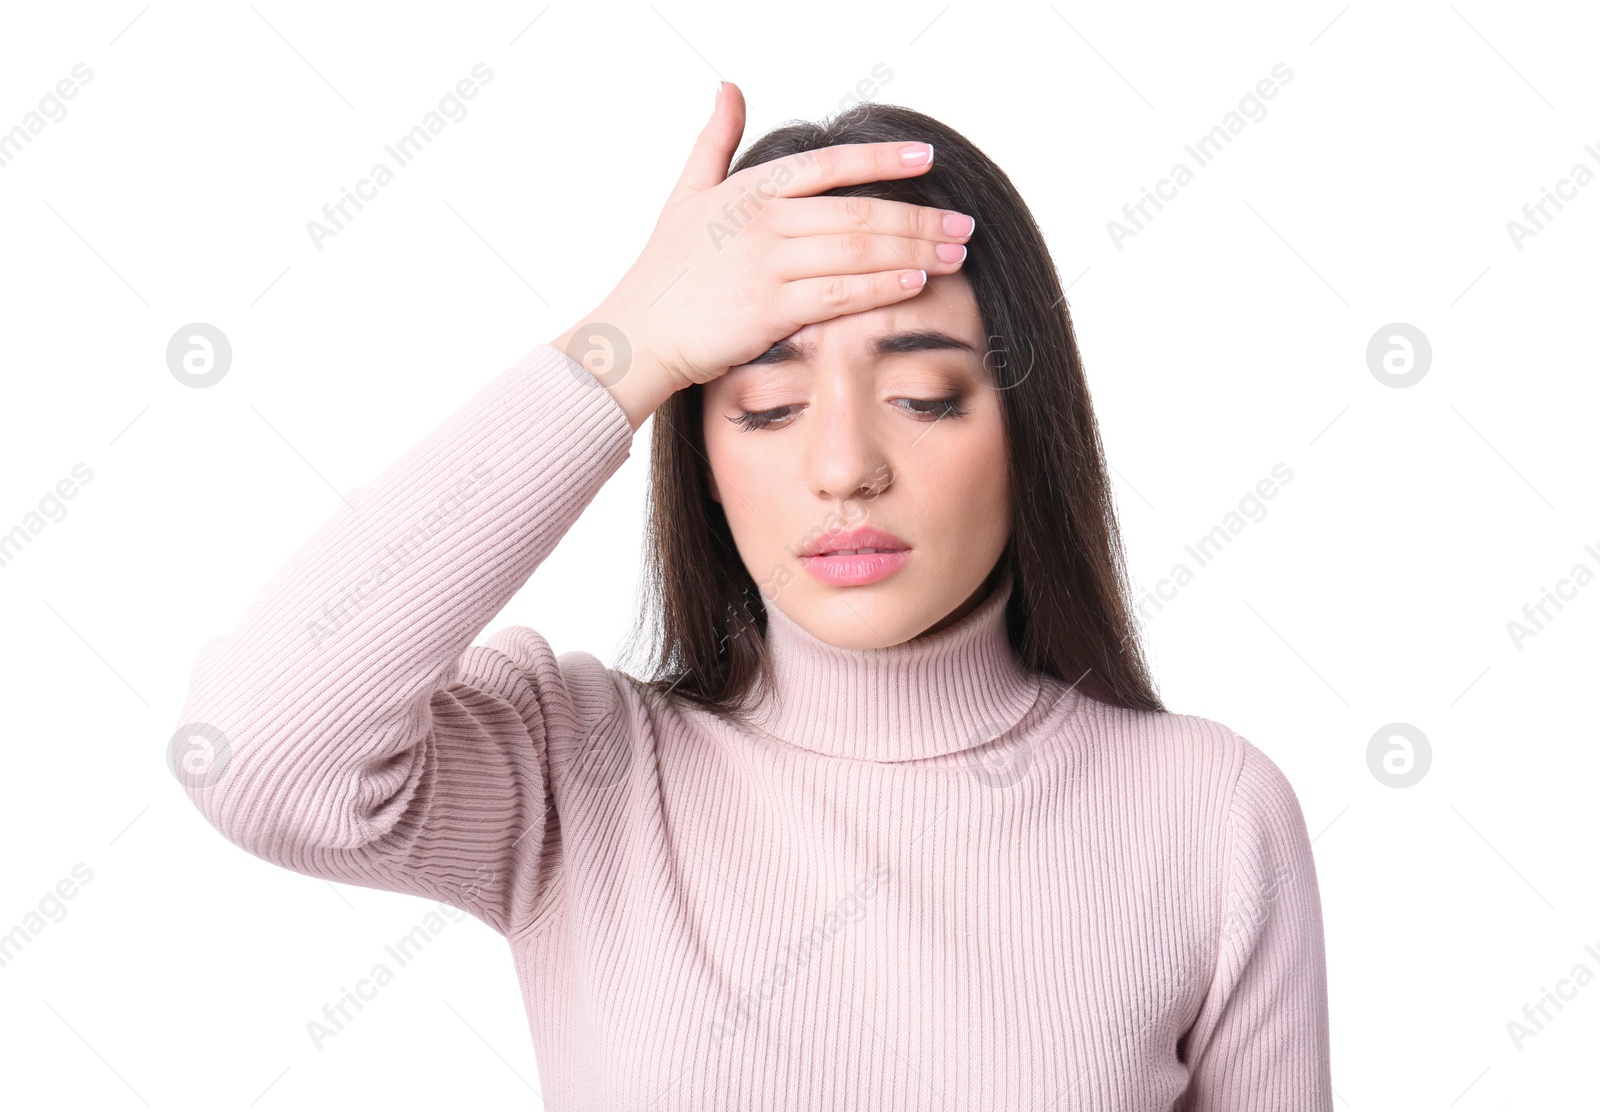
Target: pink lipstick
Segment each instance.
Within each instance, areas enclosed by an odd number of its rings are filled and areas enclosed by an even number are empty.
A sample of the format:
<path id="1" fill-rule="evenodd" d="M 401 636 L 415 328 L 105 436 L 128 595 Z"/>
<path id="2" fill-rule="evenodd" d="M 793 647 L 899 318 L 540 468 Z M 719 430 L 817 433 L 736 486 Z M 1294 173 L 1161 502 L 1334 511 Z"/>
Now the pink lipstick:
<path id="1" fill-rule="evenodd" d="M 817 579 L 832 586 L 864 586 L 884 579 L 898 571 L 908 563 L 911 549 L 905 542 L 887 531 L 869 527 L 861 527 L 817 539 L 808 545 L 799 557 L 802 566 Z"/>

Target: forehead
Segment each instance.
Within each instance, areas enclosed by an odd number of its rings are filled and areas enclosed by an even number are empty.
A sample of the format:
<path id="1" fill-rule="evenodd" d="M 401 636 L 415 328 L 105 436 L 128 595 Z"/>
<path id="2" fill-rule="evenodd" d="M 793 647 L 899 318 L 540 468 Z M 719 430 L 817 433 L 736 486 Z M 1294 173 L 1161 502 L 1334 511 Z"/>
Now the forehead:
<path id="1" fill-rule="evenodd" d="M 933 350 L 953 346 L 926 340 L 926 336 L 945 335 L 965 345 L 972 353 L 981 354 L 985 347 L 982 320 L 969 281 L 960 273 L 930 277 L 922 291 L 907 300 L 807 325 L 775 344 L 768 352 L 741 367 L 833 356 L 854 359 L 875 359 L 898 350 Z M 886 344 L 885 337 L 924 333 L 925 339 Z"/>

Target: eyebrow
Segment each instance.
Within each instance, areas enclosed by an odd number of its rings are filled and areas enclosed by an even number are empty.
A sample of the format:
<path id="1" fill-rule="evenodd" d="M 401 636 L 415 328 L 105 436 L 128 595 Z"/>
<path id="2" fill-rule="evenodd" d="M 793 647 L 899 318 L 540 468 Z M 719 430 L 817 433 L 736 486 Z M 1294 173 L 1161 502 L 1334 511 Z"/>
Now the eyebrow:
<path id="1" fill-rule="evenodd" d="M 907 330 L 881 334 L 873 342 L 869 353 L 875 356 L 882 356 L 932 350 L 960 350 L 977 353 L 973 345 L 940 330 L 928 328 Z M 738 366 L 774 365 L 795 360 L 804 360 L 815 354 L 815 345 L 801 345 L 785 338 L 774 344 L 763 354 Z"/>

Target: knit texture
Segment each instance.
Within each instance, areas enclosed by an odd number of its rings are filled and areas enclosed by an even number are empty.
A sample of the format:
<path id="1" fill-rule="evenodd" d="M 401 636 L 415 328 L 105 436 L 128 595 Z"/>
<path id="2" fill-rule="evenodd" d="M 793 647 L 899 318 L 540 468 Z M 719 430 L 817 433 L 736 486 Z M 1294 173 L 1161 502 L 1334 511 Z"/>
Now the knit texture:
<path id="1" fill-rule="evenodd" d="M 225 838 L 263 859 L 310 876 L 423 896 L 465 910 L 507 937 L 528 1014 L 546 1105 L 552 1110 L 1031 1109 L 1322 1112 L 1332 1109 L 1323 928 L 1310 839 L 1294 790 L 1272 760 L 1229 728 L 1201 717 L 1117 709 L 1023 666 L 1005 631 L 1010 580 L 946 630 L 883 650 L 847 650 L 821 641 L 769 603 L 766 639 L 779 682 L 752 731 L 658 695 L 584 651 L 556 655 L 540 632 L 511 625 L 472 645 L 630 454 L 633 429 L 614 398 L 561 350 L 542 344 L 483 386 L 460 409 L 343 503 L 257 594 L 232 633 L 202 647 L 179 722 L 211 729 L 209 768 L 187 760 L 175 770 L 196 807 Z"/>

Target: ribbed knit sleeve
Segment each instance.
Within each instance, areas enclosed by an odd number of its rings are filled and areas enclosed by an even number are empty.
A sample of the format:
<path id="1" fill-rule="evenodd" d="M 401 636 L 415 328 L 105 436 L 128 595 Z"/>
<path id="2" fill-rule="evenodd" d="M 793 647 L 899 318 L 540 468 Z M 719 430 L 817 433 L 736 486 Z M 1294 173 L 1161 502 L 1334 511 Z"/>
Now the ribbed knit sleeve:
<path id="1" fill-rule="evenodd" d="M 1301 808 L 1287 777 L 1262 751 L 1240 737 L 1243 755 L 1230 806 L 1230 865 L 1221 912 L 1217 964 L 1205 1001 L 1180 1050 L 1190 1067 L 1192 1079 L 1174 1112 L 1330 1112 L 1332 1106 L 1323 925 L 1312 848 Z"/>
<path id="2" fill-rule="evenodd" d="M 607 713 L 590 692 L 576 697 L 544 638 L 523 626 L 501 632 L 484 647 L 470 644 L 536 569 L 630 452 L 632 428 L 621 406 L 583 368 L 554 347 L 542 344 L 497 376 L 372 481 L 349 492 L 336 511 L 259 591 L 230 635 L 206 643 L 199 655 L 171 749 L 174 771 L 198 809 L 226 838 L 261 858 L 305 874 L 435 898 L 465 909 L 504 934 L 514 933 L 548 905 L 559 848 L 548 755 L 558 744 L 596 727 L 595 716 Z"/>

